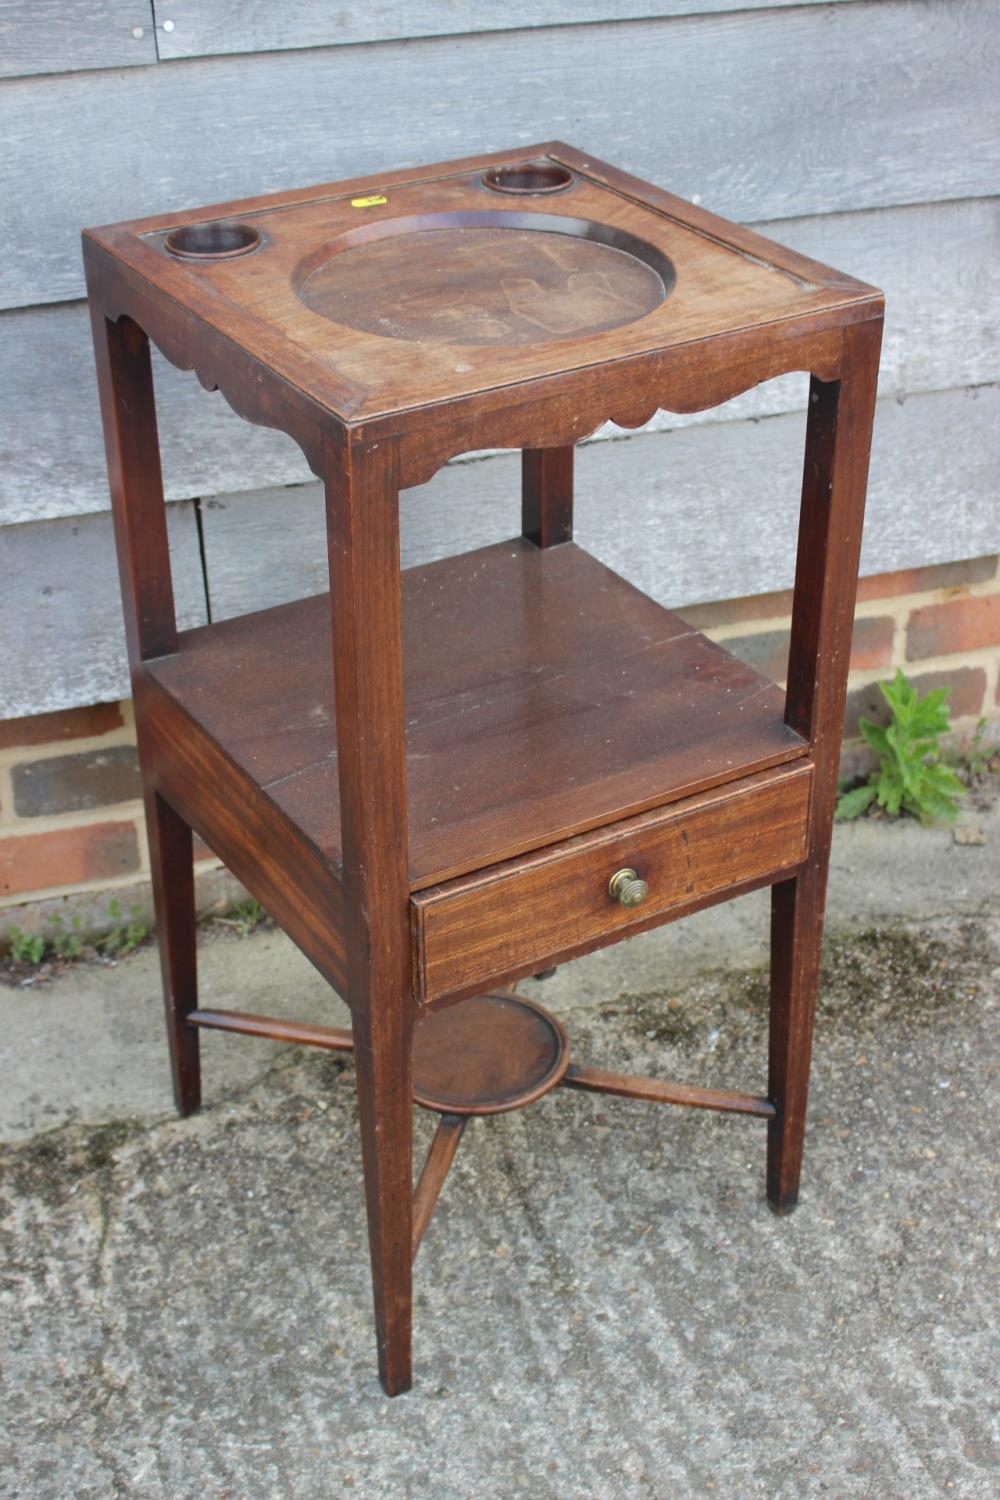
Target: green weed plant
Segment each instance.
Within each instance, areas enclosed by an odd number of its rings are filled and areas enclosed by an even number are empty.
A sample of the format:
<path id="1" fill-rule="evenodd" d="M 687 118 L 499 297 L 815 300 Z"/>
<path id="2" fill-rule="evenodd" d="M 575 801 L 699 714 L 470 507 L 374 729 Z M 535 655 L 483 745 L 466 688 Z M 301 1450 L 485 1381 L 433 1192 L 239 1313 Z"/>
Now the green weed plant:
<path id="1" fill-rule="evenodd" d="M 112 898 L 108 907 L 108 917 L 113 925 L 101 938 L 87 938 L 80 916 L 73 916 L 68 925 L 58 913 L 49 919 L 47 932 L 31 936 L 18 927 L 11 928 L 7 935 L 7 955 L 14 963 L 36 967 L 51 959 L 68 962 L 87 957 L 96 949 L 107 957 L 118 959 L 132 952 L 147 940 L 149 933 L 142 920 L 142 907 L 135 904 L 126 917 L 117 898 Z"/>
<path id="2" fill-rule="evenodd" d="M 920 696 L 899 668 L 892 682 L 878 684 L 890 710 L 890 723 L 884 727 L 862 717 L 858 724 L 866 741 L 879 757 L 879 765 L 863 785 L 839 795 L 835 815 L 840 821 L 854 820 L 875 804 L 893 819 L 907 813 L 927 825 L 937 821 L 954 822 L 958 815 L 958 799 L 966 789 L 953 770 L 942 762 L 941 737 L 950 728 L 950 714 L 945 702 L 951 688 L 936 689 Z"/>
<path id="3" fill-rule="evenodd" d="M 129 919 L 125 920 L 120 902 L 114 897 L 109 904 L 109 915 L 115 924 L 107 934 L 99 940 L 98 945 L 107 957 L 120 958 L 132 952 L 147 940 L 149 931 L 142 921 L 142 907 L 138 905 L 131 906 Z"/>
<path id="4" fill-rule="evenodd" d="M 80 916 L 73 916 L 68 928 L 58 914 L 49 919 L 52 932 L 49 941 L 52 953 L 60 960 L 71 960 L 80 957 L 84 946 L 84 938 Z"/>
<path id="5" fill-rule="evenodd" d="M 15 963 L 37 965 L 42 962 L 46 949 L 46 942 L 43 936 L 33 936 L 24 932 L 17 926 L 10 928 L 8 935 L 9 955 Z"/>
<path id="6" fill-rule="evenodd" d="M 250 898 L 245 901 L 232 905 L 228 910 L 226 915 L 214 915 L 210 918 L 214 924 L 234 929 L 242 939 L 247 937 L 257 928 L 268 921 L 268 914 L 263 906 L 256 899 Z"/>

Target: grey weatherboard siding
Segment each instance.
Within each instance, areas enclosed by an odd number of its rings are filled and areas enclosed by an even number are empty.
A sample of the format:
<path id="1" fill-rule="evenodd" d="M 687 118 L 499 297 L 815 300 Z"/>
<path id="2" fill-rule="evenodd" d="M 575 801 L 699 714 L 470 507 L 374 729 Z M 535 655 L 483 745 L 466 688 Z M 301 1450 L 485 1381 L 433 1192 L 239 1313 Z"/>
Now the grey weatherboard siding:
<path id="1" fill-rule="evenodd" d="M 1000 353 L 1000 199 L 1000 7 L 992 0 L 839 0 L 838 4 L 705 0 L 570 5 L 567 0 L 470 7 L 434 0 L 357 7 L 345 27 L 342 6 L 211 1 L 184 8 L 137 3 L 0 3 L 0 191 L 9 210 L 0 227 L 0 568 L 0 716 L 14 717 L 127 693 L 100 433 L 79 256 L 80 226 L 343 176 L 559 135 L 885 289 L 889 303 L 863 567 L 870 572 L 982 554 L 1000 548 Z M 579 457 L 579 536 L 647 591 L 672 604 L 787 586 L 806 381 L 788 376 L 694 419 L 660 413 L 649 433 L 601 432 Z M 324 587 L 316 488 L 290 439 L 240 423 L 223 400 L 156 360 L 177 595 L 185 624 Z M 454 464 L 403 500 L 405 562 L 496 539 L 517 526 L 517 461 L 501 455 Z M 722 569 L 714 539 L 722 528 L 742 538 L 738 558 Z M 625 523 L 621 493 L 646 524 Z"/>

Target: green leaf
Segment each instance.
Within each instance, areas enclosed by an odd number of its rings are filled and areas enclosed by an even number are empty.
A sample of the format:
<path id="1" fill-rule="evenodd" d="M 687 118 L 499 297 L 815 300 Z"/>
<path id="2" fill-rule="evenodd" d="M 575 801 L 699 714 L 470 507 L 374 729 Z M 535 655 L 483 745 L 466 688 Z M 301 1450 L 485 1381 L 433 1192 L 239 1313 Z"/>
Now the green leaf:
<path id="1" fill-rule="evenodd" d="M 892 682 L 879 684 L 881 691 L 893 714 L 894 719 L 901 725 L 908 723 L 917 694 L 901 670 L 898 668 Z"/>
<path id="2" fill-rule="evenodd" d="M 924 704 L 920 704 L 912 715 L 909 726 L 912 733 L 917 736 L 922 736 L 928 734 L 939 735 L 947 730 L 949 726 L 949 715 L 947 709 L 939 706 L 927 708 Z"/>
<path id="3" fill-rule="evenodd" d="M 959 779 L 948 767 L 938 764 L 926 766 L 924 780 L 932 789 L 942 794 L 957 797 L 962 796 L 966 790 L 963 784 Z"/>
<path id="4" fill-rule="evenodd" d="M 870 747 L 879 754 L 885 754 L 888 749 L 888 742 L 886 736 L 886 731 L 883 727 L 861 716 L 859 720 L 859 727 L 864 738 Z"/>
<path id="5" fill-rule="evenodd" d="M 840 821 L 849 821 L 857 818 L 870 806 L 875 797 L 875 787 L 869 783 L 848 792 L 842 793 L 838 798 L 835 811 L 835 820 Z"/>
<path id="6" fill-rule="evenodd" d="M 903 789 L 899 779 L 883 771 L 879 778 L 877 786 L 877 800 L 890 816 L 898 816 L 902 798 Z"/>
<path id="7" fill-rule="evenodd" d="M 912 811 L 926 824 L 937 820 L 953 822 L 957 819 L 959 812 L 958 806 L 952 798 L 929 788 L 925 788 L 919 800 L 915 802 Z"/>

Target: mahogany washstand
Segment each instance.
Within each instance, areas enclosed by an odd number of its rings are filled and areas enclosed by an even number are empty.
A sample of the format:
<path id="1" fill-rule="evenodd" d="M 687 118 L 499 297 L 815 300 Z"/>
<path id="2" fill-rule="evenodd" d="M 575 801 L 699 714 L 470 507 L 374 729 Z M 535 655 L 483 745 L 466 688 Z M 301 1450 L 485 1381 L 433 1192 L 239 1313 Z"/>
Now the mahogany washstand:
<path id="1" fill-rule="evenodd" d="M 799 1181 L 823 910 L 882 322 L 880 293 L 558 143 L 87 231 L 84 242 L 137 722 L 175 1091 L 182 1114 L 199 1107 L 199 1028 L 212 1027 L 355 1052 L 381 1380 L 390 1394 L 411 1384 L 411 1264 L 468 1116 L 520 1106 L 558 1085 L 754 1115 L 768 1120 L 767 1196 L 779 1214 L 795 1206 Z M 658 410 L 700 411 L 788 370 L 811 374 L 787 691 L 783 691 L 573 545 L 573 445 L 607 420 L 637 428 Z M 767 1095 L 758 1096 L 629 1077 L 571 1063 L 563 1027 L 539 1007 L 509 993 L 518 978 L 762 885 L 772 887 L 771 1020 Z M 148 340 L 250 420 L 288 432 L 325 485 L 331 593 L 188 631 L 175 625 Z M 225 861 L 349 1004 L 351 1031 L 197 1008 L 192 829 Z M 522 536 L 401 573 L 397 498 L 463 451 L 522 449 Z M 412 1185 L 412 1101 L 442 1116 L 415 1194 Z"/>

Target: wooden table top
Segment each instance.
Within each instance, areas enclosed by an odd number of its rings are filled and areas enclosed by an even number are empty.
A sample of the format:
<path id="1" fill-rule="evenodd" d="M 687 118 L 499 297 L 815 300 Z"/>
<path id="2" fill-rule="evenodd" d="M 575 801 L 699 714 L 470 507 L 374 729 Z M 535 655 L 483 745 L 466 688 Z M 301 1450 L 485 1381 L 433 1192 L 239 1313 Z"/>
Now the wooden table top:
<path id="1" fill-rule="evenodd" d="M 556 142 L 540 146 L 280 194 L 88 231 L 87 240 L 110 255 L 124 277 L 182 308 L 347 424 L 410 410 L 786 321 L 823 327 L 869 316 L 873 290 Z"/>

